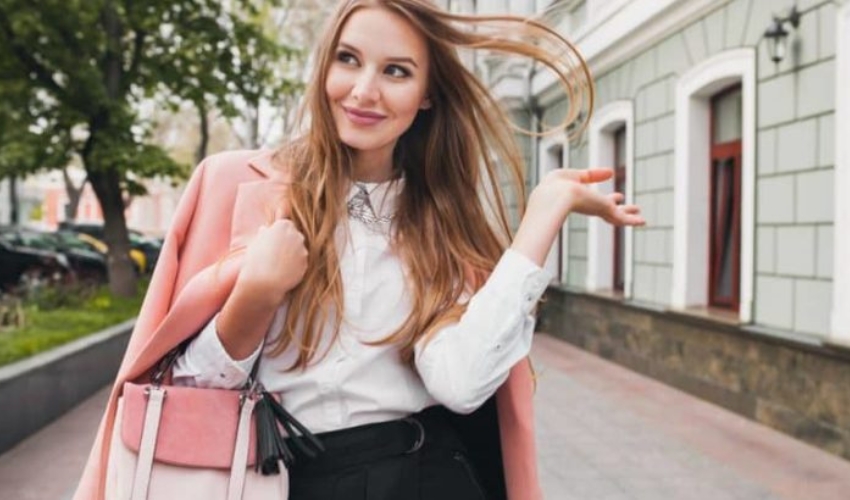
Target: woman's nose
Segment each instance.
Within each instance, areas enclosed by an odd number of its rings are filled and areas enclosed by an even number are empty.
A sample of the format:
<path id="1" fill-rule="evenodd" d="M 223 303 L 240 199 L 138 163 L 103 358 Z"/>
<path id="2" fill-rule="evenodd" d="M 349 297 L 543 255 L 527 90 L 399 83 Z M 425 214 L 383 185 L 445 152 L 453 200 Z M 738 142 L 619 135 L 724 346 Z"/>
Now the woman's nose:
<path id="1" fill-rule="evenodd" d="M 373 102 L 378 100 L 380 96 L 376 80 L 376 75 L 370 71 L 362 71 L 355 81 L 351 93 L 355 100 L 362 102 Z"/>

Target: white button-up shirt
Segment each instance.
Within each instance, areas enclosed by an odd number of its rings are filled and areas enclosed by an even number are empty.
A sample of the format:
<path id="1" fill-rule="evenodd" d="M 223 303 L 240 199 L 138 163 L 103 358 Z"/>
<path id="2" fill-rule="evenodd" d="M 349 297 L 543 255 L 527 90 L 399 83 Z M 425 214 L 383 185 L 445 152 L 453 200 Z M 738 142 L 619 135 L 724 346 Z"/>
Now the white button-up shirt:
<path id="1" fill-rule="evenodd" d="M 269 392 L 280 392 L 286 409 L 313 432 L 322 432 L 400 418 L 439 403 L 458 413 L 470 413 L 486 401 L 506 379 L 511 368 L 530 352 L 534 323 L 532 311 L 550 281 L 550 274 L 518 252 L 507 250 L 482 288 L 470 297 L 467 309 L 458 322 L 444 327 L 427 343 L 421 342 L 415 346 L 415 368 L 401 361 L 397 346 L 365 344 L 387 337 L 398 329 L 411 312 L 413 305 L 406 285 L 403 264 L 392 249 L 387 232 L 350 217 L 346 224 L 340 224 L 337 235 L 344 295 L 344 316 L 337 340 L 331 344 L 331 325 L 326 326 L 317 358 L 304 370 L 285 371 L 297 357 L 296 347 L 291 346 L 278 356 L 265 355 L 260 363 L 259 378 Z M 204 387 L 236 388 L 244 384 L 260 349 L 247 359 L 234 361 L 224 349 L 215 331 L 215 317 L 191 343 L 174 367 L 174 383 Z M 365 184 L 377 216 L 392 215 L 403 181 Z M 287 310 L 285 303 L 279 310 L 269 331 L 267 345 L 279 335 Z M 349 199 L 360 191 L 357 186 L 352 186 Z"/>

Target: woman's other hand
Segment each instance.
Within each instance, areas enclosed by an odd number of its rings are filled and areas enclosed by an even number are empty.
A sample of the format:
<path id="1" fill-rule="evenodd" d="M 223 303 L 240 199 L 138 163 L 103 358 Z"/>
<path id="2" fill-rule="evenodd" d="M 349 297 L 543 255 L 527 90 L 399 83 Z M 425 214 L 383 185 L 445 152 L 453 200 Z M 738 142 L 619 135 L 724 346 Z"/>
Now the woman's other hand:
<path id="1" fill-rule="evenodd" d="M 306 272 L 308 254 L 302 234 L 290 219 L 278 219 L 271 224 L 260 228 L 255 236 L 246 247 L 243 265 L 236 286 L 250 292 L 260 300 L 270 302 L 276 307 L 282 303 L 286 294 L 300 283 Z"/>
<path id="2" fill-rule="evenodd" d="M 609 180 L 613 175 L 613 169 L 598 169 L 578 170 L 560 169 L 548 173 L 530 195 L 527 209 L 513 242 L 512 247 L 542 266 L 553 242 L 568 215 L 573 212 L 601 218 L 610 224 L 637 226 L 646 224 L 637 205 L 620 205 L 624 198 L 622 193 L 602 194 L 589 185 Z"/>
<path id="3" fill-rule="evenodd" d="M 261 227 L 246 248 L 242 267 L 234 289 L 226 301 L 216 322 L 216 330 L 224 348 L 233 359 L 245 359 L 254 352 L 271 325 L 275 314 L 284 300 L 287 293 L 301 282 L 306 271 L 308 254 L 303 236 L 289 219 L 279 219 L 269 225 Z"/>

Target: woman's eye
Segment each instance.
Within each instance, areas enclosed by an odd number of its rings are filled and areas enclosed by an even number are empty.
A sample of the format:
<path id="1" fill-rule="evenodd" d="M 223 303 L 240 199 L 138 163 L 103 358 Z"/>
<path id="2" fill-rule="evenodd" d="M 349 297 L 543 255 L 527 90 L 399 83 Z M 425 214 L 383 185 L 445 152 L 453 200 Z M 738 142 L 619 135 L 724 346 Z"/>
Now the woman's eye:
<path id="1" fill-rule="evenodd" d="M 339 51 L 336 56 L 336 60 L 345 64 L 356 64 L 357 60 L 355 56 L 349 52 L 343 51 Z"/>
<path id="2" fill-rule="evenodd" d="M 391 65 L 386 68 L 385 73 L 392 77 L 401 78 L 409 77 L 411 74 L 409 70 L 401 66 L 395 65 Z"/>

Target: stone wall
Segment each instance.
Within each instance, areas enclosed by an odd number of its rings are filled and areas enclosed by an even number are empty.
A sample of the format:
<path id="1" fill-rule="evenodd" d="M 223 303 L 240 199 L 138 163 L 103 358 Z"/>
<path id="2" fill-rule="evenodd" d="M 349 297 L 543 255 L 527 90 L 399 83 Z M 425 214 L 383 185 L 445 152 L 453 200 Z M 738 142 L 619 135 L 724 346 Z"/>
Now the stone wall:
<path id="1" fill-rule="evenodd" d="M 719 322 L 686 314 L 639 306 L 618 300 L 551 287 L 541 307 L 537 330 L 549 333 L 587 350 L 738 413 L 840 456 L 850 458 L 850 351 L 820 344 L 804 338 L 780 337 L 779 333 Z"/>
<path id="2" fill-rule="evenodd" d="M 101 331 L 11 364 L 0 367 L 0 408 L 5 409 L 0 414 L 0 455 L 21 441 L 63 415 L 93 394 L 114 380 L 136 319 L 132 319 Z"/>

